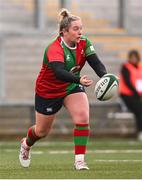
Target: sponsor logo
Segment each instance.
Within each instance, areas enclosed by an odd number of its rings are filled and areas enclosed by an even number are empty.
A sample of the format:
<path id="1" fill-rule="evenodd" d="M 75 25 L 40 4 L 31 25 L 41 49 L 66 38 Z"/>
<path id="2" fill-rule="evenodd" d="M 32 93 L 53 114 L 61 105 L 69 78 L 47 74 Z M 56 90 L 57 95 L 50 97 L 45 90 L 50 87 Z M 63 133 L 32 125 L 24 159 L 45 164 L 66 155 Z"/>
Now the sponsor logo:
<path id="1" fill-rule="evenodd" d="M 81 52 L 82 56 L 84 54 L 84 50 L 82 48 Z"/>
<path id="2" fill-rule="evenodd" d="M 70 55 L 68 53 L 66 59 L 68 61 L 70 61 Z"/>
<path id="3" fill-rule="evenodd" d="M 47 113 L 48 112 L 52 112 L 54 110 L 51 108 L 46 108 Z"/>
<path id="4" fill-rule="evenodd" d="M 96 90 L 96 96 L 97 94 L 97 97 L 99 92 L 103 93 L 105 90 L 100 89 L 103 88 L 106 84 L 107 82 L 108 84 L 108 79 L 104 79 L 100 84 Z"/>
<path id="5" fill-rule="evenodd" d="M 80 65 L 75 65 L 77 66 L 72 67 L 70 71 L 70 72 L 75 73 L 79 71 L 80 67 Z"/>
<path id="6" fill-rule="evenodd" d="M 96 51 L 95 50 L 93 46 L 90 46 L 90 50 L 92 51 Z"/>

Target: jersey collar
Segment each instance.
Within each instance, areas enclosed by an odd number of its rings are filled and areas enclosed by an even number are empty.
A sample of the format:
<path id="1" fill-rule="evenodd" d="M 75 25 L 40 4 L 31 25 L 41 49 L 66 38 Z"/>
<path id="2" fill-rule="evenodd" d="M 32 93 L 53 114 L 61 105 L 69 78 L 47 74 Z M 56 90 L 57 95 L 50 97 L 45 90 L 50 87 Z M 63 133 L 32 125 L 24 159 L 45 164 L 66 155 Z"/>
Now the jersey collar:
<path id="1" fill-rule="evenodd" d="M 63 37 L 61 35 L 61 40 L 65 45 L 65 46 L 71 50 L 75 50 L 77 47 L 78 46 L 72 47 L 68 46 L 66 42 L 65 42 Z"/>

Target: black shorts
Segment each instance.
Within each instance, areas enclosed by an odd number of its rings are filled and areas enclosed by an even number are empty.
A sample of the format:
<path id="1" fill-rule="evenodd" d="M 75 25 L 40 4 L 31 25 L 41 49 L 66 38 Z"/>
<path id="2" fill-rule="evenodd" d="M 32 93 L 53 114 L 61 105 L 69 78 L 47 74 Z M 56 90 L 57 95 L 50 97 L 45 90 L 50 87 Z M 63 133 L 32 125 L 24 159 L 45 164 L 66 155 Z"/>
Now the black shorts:
<path id="1" fill-rule="evenodd" d="M 51 115 L 56 113 L 60 110 L 63 105 L 64 98 L 67 96 L 59 98 L 50 98 L 48 99 L 41 97 L 37 94 L 35 96 L 35 110 L 40 113 L 46 115 Z M 70 93 L 71 94 L 81 92 L 85 92 L 85 90 L 83 86 L 81 85 L 79 85 L 73 89 Z"/>

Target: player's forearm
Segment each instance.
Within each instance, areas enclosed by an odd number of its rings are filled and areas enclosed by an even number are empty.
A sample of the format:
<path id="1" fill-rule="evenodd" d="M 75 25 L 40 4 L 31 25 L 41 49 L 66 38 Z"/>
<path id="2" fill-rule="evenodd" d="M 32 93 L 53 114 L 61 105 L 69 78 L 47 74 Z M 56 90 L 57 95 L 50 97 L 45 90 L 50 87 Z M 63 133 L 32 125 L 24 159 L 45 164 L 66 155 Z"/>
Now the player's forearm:
<path id="1" fill-rule="evenodd" d="M 52 70 L 53 68 L 53 70 L 55 74 L 56 78 L 62 81 L 73 83 L 80 83 L 80 77 L 75 76 L 73 73 L 69 72 L 64 69 L 64 63 L 60 62 L 52 62 L 50 63 Z"/>
<path id="2" fill-rule="evenodd" d="M 103 63 L 101 62 L 96 54 L 91 54 L 93 55 L 88 56 L 86 59 L 88 63 L 96 73 L 99 77 L 101 77 L 105 74 L 107 73 L 106 69 Z"/>

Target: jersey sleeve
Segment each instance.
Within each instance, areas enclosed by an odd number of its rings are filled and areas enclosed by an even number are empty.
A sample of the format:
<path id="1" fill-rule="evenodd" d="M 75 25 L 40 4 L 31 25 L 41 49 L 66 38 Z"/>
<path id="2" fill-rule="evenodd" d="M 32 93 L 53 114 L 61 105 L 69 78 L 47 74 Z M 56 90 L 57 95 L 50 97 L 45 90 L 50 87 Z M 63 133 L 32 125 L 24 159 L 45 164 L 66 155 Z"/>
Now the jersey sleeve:
<path id="1" fill-rule="evenodd" d="M 89 42 L 88 38 L 86 38 L 86 43 L 85 56 L 87 57 L 88 56 L 96 53 L 94 48 L 90 41 Z"/>
<path id="2" fill-rule="evenodd" d="M 48 63 L 57 61 L 60 62 L 64 62 L 64 52 L 62 47 L 58 45 L 53 45 L 55 44 L 51 45 L 48 49 L 46 53 L 48 61 L 50 62 Z"/>

